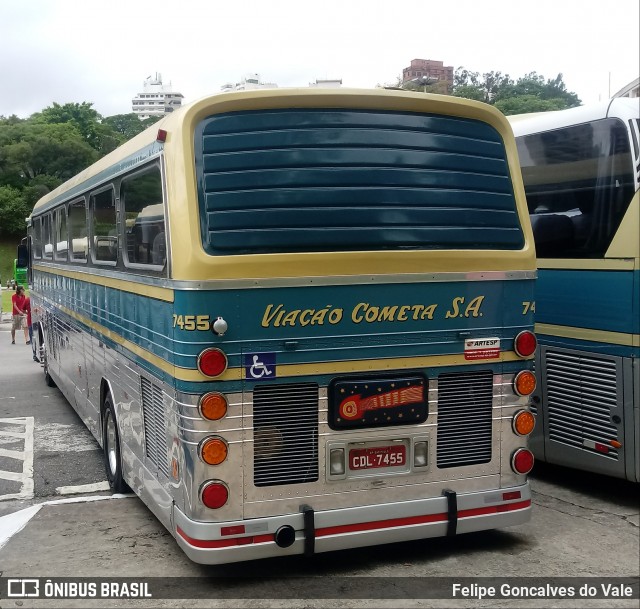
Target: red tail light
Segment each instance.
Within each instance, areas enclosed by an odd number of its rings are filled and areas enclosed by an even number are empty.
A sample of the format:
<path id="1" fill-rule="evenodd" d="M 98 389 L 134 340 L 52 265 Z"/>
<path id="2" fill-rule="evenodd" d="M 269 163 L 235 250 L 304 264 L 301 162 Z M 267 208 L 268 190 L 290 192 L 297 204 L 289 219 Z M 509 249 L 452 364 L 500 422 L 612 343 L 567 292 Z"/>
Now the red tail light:
<path id="1" fill-rule="evenodd" d="M 517 354 L 521 357 L 529 357 L 534 353 L 537 347 L 537 338 L 531 331 L 523 331 L 516 336 L 514 342 L 514 348 Z"/>
<path id="2" fill-rule="evenodd" d="M 197 366 L 200 372 L 206 376 L 213 378 L 220 376 L 226 369 L 228 365 L 228 361 L 224 352 L 217 348 L 207 348 L 198 355 Z"/>
<path id="3" fill-rule="evenodd" d="M 533 469 L 534 461 L 534 456 L 528 449 L 520 448 L 515 451 L 512 457 L 512 463 L 511 461 L 512 468 L 517 474 L 524 475 L 529 473 Z"/>
<path id="4" fill-rule="evenodd" d="M 207 507 L 211 509 L 218 509 L 225 505 L 228 499 L 228 489 L 226 485 L 219 481 L 207 481 L 202 487 L 200 493 L 202 503 Z"/>

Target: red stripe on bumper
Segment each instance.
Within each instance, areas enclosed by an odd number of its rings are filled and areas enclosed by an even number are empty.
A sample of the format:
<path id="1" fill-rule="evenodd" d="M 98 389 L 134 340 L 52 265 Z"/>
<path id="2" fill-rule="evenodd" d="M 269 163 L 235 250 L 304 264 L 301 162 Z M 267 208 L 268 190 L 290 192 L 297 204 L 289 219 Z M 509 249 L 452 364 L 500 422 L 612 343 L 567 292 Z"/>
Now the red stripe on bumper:
<path id="1" fill-rule="evenodd" d="M 356 532 L 422 524 L 433 522 L 447 522 L 447 513 L 393 519 L 371 522 L 331 527 L 316 530 L 316 537 L 326 536 L 352 532 Z M 514 503 L 480 508 L 458 511 L 458 518 L 461 519 L 475 516 L 499 513 L 527 508 L 531 505 L 531 500 Z"/>
<path id="2" fill-rule="evenodd" d="M 221 540 L 205 540 L 195 539 L 189 536 L 179 527 L 177 527 L 176 532 L 188 543 L 194 547 L 206 549 L 226 548 L 236 546 L 269 542 L 274 542 L 274 536 L 270 534 L 268 535 L 249 536 L 232 538 Z"/>
<path id="3" fill-rule="evenodd" d="M 447 522 L 447 513 L 436 514 L 392 519 L 322 528 L 315 531 L 316 538 L 347 533 L 369 531 L 381 529 L 416 525 L 437 522 Z M 189 537 L 181 528 L 177 526 L 177 533 L 188 543 L 194 547 L 206 549 L 226 548 L 236 546 L 259 543 L 275 542 L 273 534 L 255 536 L 239 537 L 221 540 L 200 540 Z M 530 500 L 513 503 L 458 511 L 458 519 L 501 513 L 529 508 L 531 504 Z"/>

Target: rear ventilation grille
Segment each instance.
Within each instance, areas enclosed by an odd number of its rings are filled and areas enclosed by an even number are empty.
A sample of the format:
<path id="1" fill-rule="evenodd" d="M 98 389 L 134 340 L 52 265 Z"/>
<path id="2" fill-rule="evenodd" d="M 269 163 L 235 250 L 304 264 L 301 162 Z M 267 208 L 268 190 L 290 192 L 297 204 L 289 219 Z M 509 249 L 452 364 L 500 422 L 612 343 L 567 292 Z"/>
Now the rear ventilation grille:
<path id="1" fill-rule="evenodd" d="M 166 440 L 167 436 L 167 424 L 164 410 L 163 395 L 162 389 L 144 377 L 140 377 L 143 412 L 143 422 L 144 426 L 146 455 L 164 476 L 169 476 L 169 469 Z"/>
<path id="2" fill-rule="evenodd" d="M 467 466 L 491 462 L 492 456 L 492 416 L 493 394 L 493 374 L 490 370 L 482 372 L 443 374 L 438 377 L 438 419 L 437 442 L 437 467 L 442 468 Z"/>
<path id="3" fill-rule="evenodd" d="M 318 385 L 313 383 L 283 385 L 264 385 L 255 387 L 253 394 L 254 460 L 254 483 L 257 487 L 313 482 L 318 480 Z"/>
<path id="4" fill-rule="evenodd" d="M 613 459 L 618 460 L 618 451 L 609 445 L 612 440 L 618 441 L 618 429 L 612 422 L 612 409 L 616 410 L 621 401 L 618 391 L 622 384 L 619 380 L 618 364 L 616 360 L 603 358 L 591 354 L 587 355 L 546 350 L 545 356 L 546 390 L 549 436 L 553 441 Z M 596 448 L 600 444 L 607 446 L 609 450 L 606 454 Z"/>

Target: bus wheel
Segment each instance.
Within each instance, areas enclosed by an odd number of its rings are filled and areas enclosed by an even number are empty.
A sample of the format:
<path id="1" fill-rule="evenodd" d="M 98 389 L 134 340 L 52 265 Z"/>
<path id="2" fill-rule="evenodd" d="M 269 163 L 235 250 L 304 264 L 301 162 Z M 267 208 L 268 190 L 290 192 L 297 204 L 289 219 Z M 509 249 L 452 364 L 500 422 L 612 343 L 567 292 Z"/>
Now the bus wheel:
<path id="1" fill-rule="evenodd" d="M 44 351 L 41 360 L 43 364 L 44 370 L 45 381 L 47 386 L 52 387 L 56 387 L 56 384 L 49 372 L 48 364 L 47 362 L 46 351 Z"/>
<path id="2" fill-rule="evenodd" d="M 105 465 L 107 477 L 110 487 L 114 492 L 119 493 L 125 492 L 129 489 L 123 478 L 119 436 L 111 396 L 107 395 L 105 399 L 105 405 L 103 419 L 103 446 Z"/>

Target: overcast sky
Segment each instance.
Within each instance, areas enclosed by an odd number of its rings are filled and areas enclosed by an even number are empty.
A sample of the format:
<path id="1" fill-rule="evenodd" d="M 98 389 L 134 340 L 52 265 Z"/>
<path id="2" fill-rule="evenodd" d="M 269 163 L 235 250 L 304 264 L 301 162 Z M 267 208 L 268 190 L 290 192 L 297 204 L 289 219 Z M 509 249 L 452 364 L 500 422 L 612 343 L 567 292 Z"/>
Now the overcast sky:
<path id="1" fill-rule="evenodd" d="M 91 101 L 102 116 L 131 112 L 131 100 L 147 76 L 161 73 L 164 82 L 183 94 L 186 103 L 218 91 L 226 82 L 238 82 L 246 73 L 259 73 L 262 79 L 282 87 L 305 86 L 320 78 L 342 78 L 343 86 L 368 88 L 393 83 L 413 58 L 441 60 L 444 64 L 479 72 L 500 71 L 516 78 L 533 70 L 551 79 L 561 72 L 568 89 L 577 93 L 585 104 L 607 98 L 639 75 L 639 0 L 363 0 L 150 0 L 0 0 L 0 115 L 26 117 L 54 103 Z"/>

